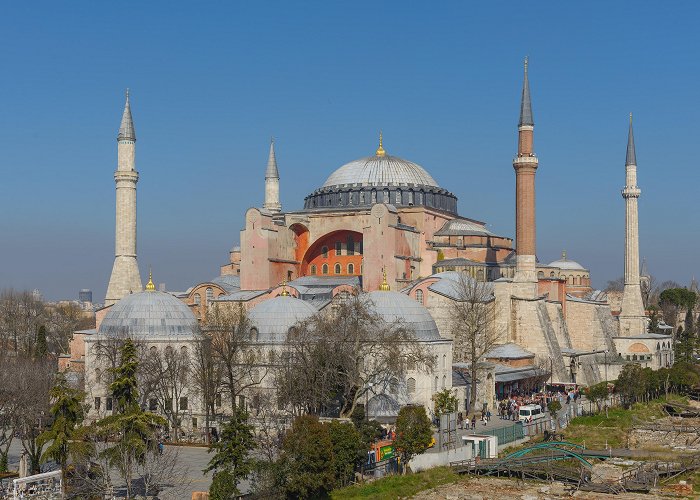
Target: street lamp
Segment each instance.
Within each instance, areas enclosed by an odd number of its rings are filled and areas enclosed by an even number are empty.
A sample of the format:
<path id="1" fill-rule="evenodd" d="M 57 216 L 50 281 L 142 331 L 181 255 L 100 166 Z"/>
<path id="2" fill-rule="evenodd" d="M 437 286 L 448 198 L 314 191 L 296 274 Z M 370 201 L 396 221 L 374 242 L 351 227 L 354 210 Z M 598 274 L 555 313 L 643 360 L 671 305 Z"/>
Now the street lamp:
<path id="1" fill-rule="evenodd" d="M 609 351 L 607 348 L 604 352 L 604 359 L 605 375 L 606 389 L 607 387 L 608 378 L 607 367 L 607 355 Z"/>

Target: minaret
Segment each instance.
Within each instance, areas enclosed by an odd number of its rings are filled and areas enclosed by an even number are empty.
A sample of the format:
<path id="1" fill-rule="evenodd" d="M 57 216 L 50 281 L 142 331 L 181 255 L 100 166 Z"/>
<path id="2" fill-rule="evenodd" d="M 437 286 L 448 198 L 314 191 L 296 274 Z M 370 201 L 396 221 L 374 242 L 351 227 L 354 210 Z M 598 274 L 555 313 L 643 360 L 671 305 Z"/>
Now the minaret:
<path id="1" fill-rule="evenodd" d="M 135 168 L 135 147 L 136 137 L 130 108 L 129 93 L 127 89 L 126 96 L 126 102 L 117 139 L 118 143 L 118 166 L 114 176 L 116 187 L 116 220 L 115 243 L 115 259 L 105 299 L 105 305 L 111 305 L 130 293 L 142 291 L 142 284 L 137 262 L 136 245 L 136 186 L 139 176 Z"/>
<path id="2" fill-rule="evenodd" d="M 274 148 L 274 139 L 271 139 L 269 156 L 265 176 L 265 200 L 263 206 L 263 208 L 271 212 L 281 212 L 281 205 L 279 199 L 279 175 Z"/>
<path id="3" fill-rule="evenodd" d="M 626 214 L 625 221 L 625 251 L 624 274 L 624 287 L 623 296 L 619 318 L 621 336 L 639 335 L 646 333 L 647 320 L 643 303 L 641 291 L 639 256 L 638 217 L 638 201 L 641 191 L 637 186 L 636 163 L 636 156 L 632 124 L 632 113 L 630 118 L 626 159 L 626 184 L 621 194 L 625 201 Z"/>
<path id="4" fill-rule="evenodd" d="M 528 61 L 526 57 L 524 64 L 524 78 L 521 102 L 520 118 L 518 126 L 518 153 L 513 162 L 513 166 L 516 173 L 516 270 L 514 282 L 534 284 L 529 291 L 533 297 L 536 293 L 537 276 L 536 271 L 536 234 L 535 211 L 535 175 L 538 165 L 538 161 L 533 151 L 533 140 L 534 124 L 532 112 L 528 76 Z"/>

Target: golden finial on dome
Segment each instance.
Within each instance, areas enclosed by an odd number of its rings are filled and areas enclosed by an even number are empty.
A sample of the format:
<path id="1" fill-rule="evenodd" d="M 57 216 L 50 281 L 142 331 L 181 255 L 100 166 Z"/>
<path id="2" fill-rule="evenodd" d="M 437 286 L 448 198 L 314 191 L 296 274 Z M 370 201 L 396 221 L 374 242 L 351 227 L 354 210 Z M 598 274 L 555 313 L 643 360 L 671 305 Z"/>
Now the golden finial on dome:
<path id="1" fill-rule="evenodd" d="M 281 291 L 280 296 L 290 296 L 290 294 L 288 290 L 287 289 L 287 281 L 285 280 L 282 281 L 281 285 L 283 288 L 282 293 Z"/>
<path id="2" fill-rule="evenodd" d="M 155 286 L 152 279 L 152 271 L 149 267 L 149 280 L 145 288 L 147 292 L 148 291 L 151 292 L 156 290 Z"/>
<path id="3" fill-rule="evenodd" d="M 382 131 L 380 131 L 379 138 L 379 146 L 376 151 L 375 155 L 379 157 L 383 157 L 387 154 L 386 153 L 383 147 L 383 142 Z"/>
<path id="4" fill-rule="evenodd" d="M 567 255 L 566 250 L 563 250 L 562 253 L 562 260 L 566 260 Z"/>
<path id="5" fill-rule="evenodd" d="M 390 287 L 387 281 L 386 270 L 385 266 L 382 268 L 383 280 L 379 288 L 379 290 L 384 291 L 390 291 Z"/>

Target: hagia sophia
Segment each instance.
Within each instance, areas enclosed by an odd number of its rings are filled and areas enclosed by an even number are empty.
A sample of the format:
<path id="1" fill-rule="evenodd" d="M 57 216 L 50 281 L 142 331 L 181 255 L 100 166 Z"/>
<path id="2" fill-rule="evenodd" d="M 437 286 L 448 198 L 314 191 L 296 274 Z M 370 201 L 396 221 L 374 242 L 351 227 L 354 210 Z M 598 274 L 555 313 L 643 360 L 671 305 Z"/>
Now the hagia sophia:
<path id="1" fill-rule="evenodd" d="M 328 305 L 350 294 L 365 294 L 372 309 L 388 322 L 399 320 L 412 329 L 438 360 L 432 370 L 413 370 L 401 383 L 401 394 L 376 394 L 369 406 L 374 415 L 392 408 L 378 403 L 389 398 L 396 404 L 417 403 L 432 411 L 431 396 L 438 390 L 454 388 L 464 401 L 465 347 L 454 338 L 450 304 L 466 300 L 458 286 L 462 276 L 486 285 L 495 314 L 493 330 L 498 343 L 483 359 L 482 377 L 477 382 L 481 399 L 495 405 L 497 398 L 534 377 L 557 383 L 586 385 L 614 378 L 626 361 L 634 361 L 655 369 L 673 363 L 671 336 L 648 333 L 640 288 L 636 164 L 631 115 L 625 169 L 625 287 L 620 314 L 613 314 L 604 293 L 592 289 L 589 270 L 563 253 L 561 259 L 545 264 L 537 261 L 535 194 L 538 159 L 534 151 L 534 123 L 526 59 L 518 126 L 517 152 L 512 162 L 516 178 L 515 206 L 516 238 L 492 233 L 486 223 L 459 214 L 457 196 L 436 182 L 425 167 L 394 155 L 380 133 L 375 152 L 339 167 L 318 187 L 314 186 L 296 210 L 285 210 L 279 201 L 284 169 L 279 169 L 273 141 L 270 145 L 261 206 L 248 208 L 239 237 L 233 236 L 228 260 L 215 278 L 196 283 L 184 292 L 156 291 L 151 279 L 143 290 L 136 254 L 136 187 L 140 174 L 134 169 L 136 137 L 128 95 L 117 140 L 115 261 L 103 309 L 98 310 L 96 330 L 77 332 L 63 367 L 84 365 L 86 386 L 94 417 L 108 411 L 107 390 L 99 375 L 101 367 L 95 355 L 97 343 L 121 333 L 139 339 L 154 349 L 185 348 L 193 341 L 193 325 L 205 319 L 208 308 L 239 306 L 248 310 L 258 341 L 268 349 L 283 347 L 289 330 L 299 321 L 329 309 Z M 197 404 L 191 403 L 189 426 L 196 428 Z"/>

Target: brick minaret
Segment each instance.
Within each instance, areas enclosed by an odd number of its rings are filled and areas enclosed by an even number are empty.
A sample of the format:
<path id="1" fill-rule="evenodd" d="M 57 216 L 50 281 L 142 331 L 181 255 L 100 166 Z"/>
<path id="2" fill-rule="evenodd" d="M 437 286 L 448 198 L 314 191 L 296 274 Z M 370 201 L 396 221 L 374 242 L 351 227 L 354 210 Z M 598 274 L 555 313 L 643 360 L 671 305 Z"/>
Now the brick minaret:
<path id="1" fill-rule="evenodd" d="M 620 334 L 624 336 L 642 334 L 646 332 L 647 321 L 641 292 L 639 253 L 638 216 L 638 201 L 641 191 L 637 186 L 636 163 L 636 156 L 632 124 L 632 117 L 630 113 L 630 119 L 626 157 L 626 184 L 622 191 L 622 196 L 625 201 L 626 214 L 625 221 L 625 239 L 624 290 L 619 318 L 620 328 Z"/>
<path id="2" fill-rule="evenodd" d="M 271 212 L 281 212 L 281 205 L 279 197 L 279 175 L 274 148 L 274 140 L 271 140 L 269 156 L 265 177 L 265 200 L 263 206 L 263 208 Z"/>
<path id="3" fill-rule="evenodd" d="M 116 187 L 116 220 L 115 243 L 115 259 L 105 299 L 105 305 L 111 305 L 130 293 L 142 291 L 142 283 L 138 267 L 136 249 L 136 186 L 139 176 L 135 168 L 135 147 L 136 137 L 130 108 L 129 93 L 127 89 L 125 106 L 117 139 L 118 143 L 118 166 L 114 176 Z"/>
<path id="4" fill-rule="evenodd" d="M 536 292 L 537 275 L 536 270 L 536 233 L 535 210 L 535 175 L 538 165 L 538 161 L 533 151 L 533 138 L 534 124 L 532 112 L 528 76 L 528 61 L 526 57 L 524 67 L 524 78 L 521 103 L 520 118 L 518 126 L 518 153 L 512 164 L 516 173 L 516 271 L 514 281 L 522 283 L 530 283 L 534 284 L 531 291 L 533 296 Z"/>

